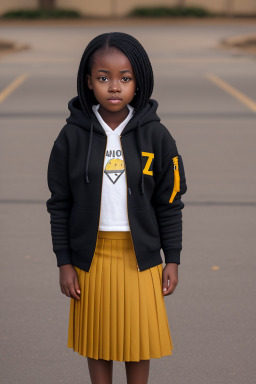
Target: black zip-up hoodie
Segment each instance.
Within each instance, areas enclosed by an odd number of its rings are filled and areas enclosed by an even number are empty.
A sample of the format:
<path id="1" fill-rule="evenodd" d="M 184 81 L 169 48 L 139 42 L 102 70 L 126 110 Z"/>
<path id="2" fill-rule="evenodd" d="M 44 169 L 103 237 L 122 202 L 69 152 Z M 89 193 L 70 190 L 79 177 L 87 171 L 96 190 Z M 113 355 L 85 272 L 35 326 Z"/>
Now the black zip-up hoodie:
<path id="1" fill-rule="evenodd" d="M 181 195 L 185 193 L 187 188 L 182 158 L 178 152 L 175 141 L 167 129 L 161 122 L 156 112 L 158 105 L 156 100 L 150 99 L 147 105 L 139 112 L 134 114 L 121 133 L 120 138 L 127 179 L 127 205 L 129 222 L 133 244 L 137 260 L 138 270 L 142 271 L 162 263 L 160 248 L 164 251 L 165 263 L 175 263 L 180 264 L 180 254 L 182 247 L 182 211 L 184 204 L 181 200 Z M 66 119 L 66 123 L 58 135 L 51 151 L 48 168 L 48 185 L 52 195 L 46 202 L 47 210 L 50 214 L 51 231 L 53 248 L 57 258 L 57 266 L 72 264 L 88 272 L 90 268 L 96 244 L 99 225 L 103 167 L 107 140 L 107 136 L 92 110 L 90 118 L 84 113 L 78 95 L 69 101 L 70 116 Z"/>

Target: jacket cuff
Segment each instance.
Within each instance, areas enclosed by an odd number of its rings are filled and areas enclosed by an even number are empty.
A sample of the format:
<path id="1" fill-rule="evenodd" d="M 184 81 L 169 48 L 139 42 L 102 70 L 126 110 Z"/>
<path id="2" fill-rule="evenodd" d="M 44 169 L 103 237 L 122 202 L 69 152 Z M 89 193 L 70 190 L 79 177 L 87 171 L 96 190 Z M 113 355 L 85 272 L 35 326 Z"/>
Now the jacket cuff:
<path id="1" fill-rule="evenodd" d="M 60 267 L 62 265 L 68 264 L 72 264 L 71 256 L 70 254 L 70 250 L 68 249 L 65 250 L 55 251 L 56 256 L 57 260 L 57 266 Z"/>
<path id="2" fill-rule="evenodd" d="M 164 251 L 165 261 L 166 265 L 168 263 L 175 263 L 180 264 L 180 253 L 181 251 L 177 249 L 168 249 Z"/>

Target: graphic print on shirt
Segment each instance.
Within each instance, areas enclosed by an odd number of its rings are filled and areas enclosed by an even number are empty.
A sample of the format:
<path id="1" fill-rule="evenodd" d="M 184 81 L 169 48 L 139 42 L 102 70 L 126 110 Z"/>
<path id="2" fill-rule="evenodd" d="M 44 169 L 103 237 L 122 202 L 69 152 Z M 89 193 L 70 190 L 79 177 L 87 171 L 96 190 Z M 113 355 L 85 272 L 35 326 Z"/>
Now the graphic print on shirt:
<path id="1" fill-rule="evenodd" d="M 125 171 L 123 159 L 117 157 L 121 157 L 121 150 L 107 150 L 106 153 L 106 157 L 113 157 L 109 160 L 108 160 L 105 166 L 104 172 L 113 184 L 115 184 L 124 172 Z"/>

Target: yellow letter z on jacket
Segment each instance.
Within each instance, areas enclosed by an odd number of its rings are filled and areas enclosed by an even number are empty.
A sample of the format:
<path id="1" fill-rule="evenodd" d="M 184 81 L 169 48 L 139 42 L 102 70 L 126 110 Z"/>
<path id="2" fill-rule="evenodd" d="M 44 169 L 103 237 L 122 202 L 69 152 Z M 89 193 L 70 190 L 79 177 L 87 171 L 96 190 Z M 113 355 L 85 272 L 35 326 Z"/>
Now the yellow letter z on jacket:
<path id="1" fill-rule="evenodd" d="M 180 264 L 180 253 L 182 249 L 182 211 L 184 204 L 181 200 L 181 195 L 185 193 L 187 188 L 182 158 L 178 152 L 175 141 L 167 129 L 161 122 L 156 112 L 158 105 L 156 100 L 150 99 L 147 105 L 139 112 L 134 115 L 123 130 L 120 136 L 127 181 L 127 208 L 128 219 L 139 271 L 142 271 L 162 263 L 161 248 L 164 254 L 165 263 L 175 263 Z M 52 196 L 46 201 L 47 210 L 50 214 L 51 231 L 53 247 L 57 260 L 57 266 L 72 264 L 88 272 L 92 262 L 97 239 L 99 225 L 103 170 L 104 159 L 107 141 L 107 135 L 93 112 L 90 117 L 83 111 L 78 95 L 69 101 L 70 116 L 66 119 L 66 123 L 55 140 L 51 152 L 48 167 L 48 185 Z"/>

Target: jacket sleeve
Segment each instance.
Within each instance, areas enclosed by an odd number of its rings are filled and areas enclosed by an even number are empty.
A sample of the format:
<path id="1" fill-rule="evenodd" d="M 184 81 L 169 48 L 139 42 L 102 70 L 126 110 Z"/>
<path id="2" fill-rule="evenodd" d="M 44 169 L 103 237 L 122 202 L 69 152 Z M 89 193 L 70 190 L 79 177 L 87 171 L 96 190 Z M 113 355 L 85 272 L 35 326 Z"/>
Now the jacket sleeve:
<path id="1" fill-rule="evenodd" d="M 61 146 L 55 141 L 50 155 L 47 174 L 48 186 L 52 196 L 46 201 L 47 210 L 50 214 L 51 235 L 52 237 L 53 251 L 56 255 L 58 267 L 65 264 L 71 264 L 71 251 L 69 245 L 69 237 L 68 228 L 70 213 L 72 202 L 72 198 L 69 184 L 67 168 L 68 168 L 68 156 Z"/>
<path id="2" fill-rule="evenodd" d="M 161 170 L 155 175 L 155 186 L 152 198 L 159 229 L 160 233 L 161 244 L 165 258 L 165 263 L 175 263 L 180 264 L 180 253 L 182 249 L 182 209 L 184 208 L 184 204 L 181 199 L 181 195 L 185 193 L 187 190 L 186 180 L 182 158 L 178 152 L 174 139 L 169 152 L 164 158 L 163 157 Z"/>

